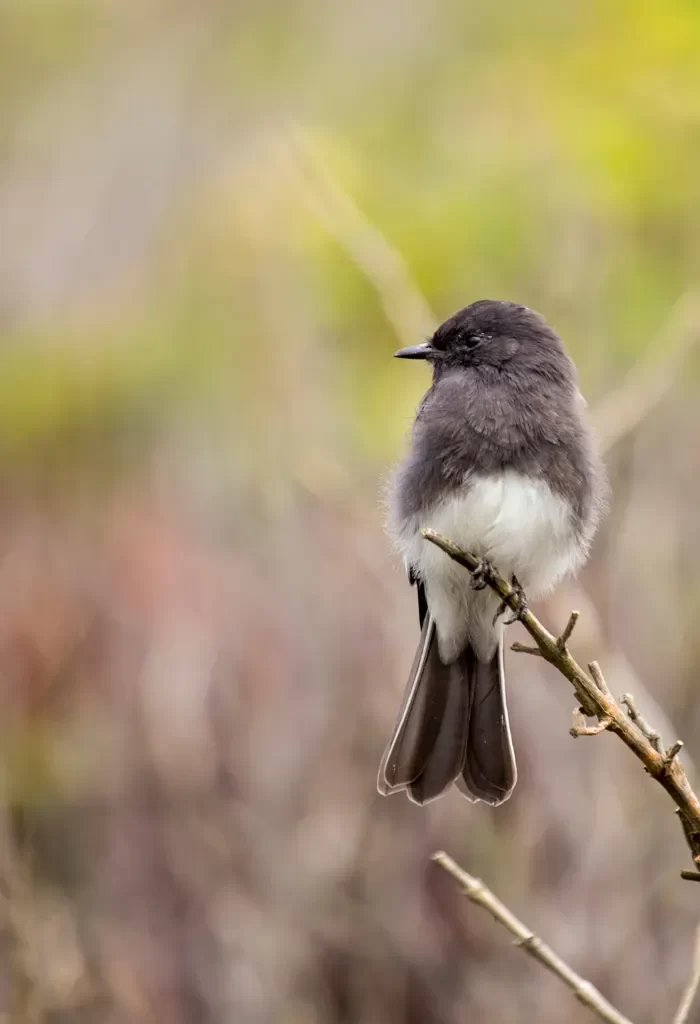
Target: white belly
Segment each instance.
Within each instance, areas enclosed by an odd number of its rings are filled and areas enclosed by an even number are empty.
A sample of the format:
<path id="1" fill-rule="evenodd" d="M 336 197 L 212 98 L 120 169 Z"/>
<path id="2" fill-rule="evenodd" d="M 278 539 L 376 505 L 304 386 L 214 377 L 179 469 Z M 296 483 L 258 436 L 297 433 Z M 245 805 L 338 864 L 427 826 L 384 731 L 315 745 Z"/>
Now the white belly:
<path id="1" fill-rule="evenodd" d="M 490 590 L 478 592 L 471 590 L 469 573 L 420 536 L 420 528 L 431 527 L 467 550 L 490 560 L 507 580 L 514 573 L 531 598 L 542 595 L 564 576 L 580 567 L 586 555 L 584 546 L 574 532 L 569 507 L 544 481 L 534 480 L 512 471 L 496 476 L 470 478 L 469 486 L 403 527 L 398 534 L 398 544 L 407 562 L 425 582 L 429 607 L 436 621 L 442 658 L 449 661 L 460 652 L 468 637 L 480 658 L 491 658 L 500 637 L 500 627 L 493 629 L 492 620 L 499 603 L 497 596 Z"/>

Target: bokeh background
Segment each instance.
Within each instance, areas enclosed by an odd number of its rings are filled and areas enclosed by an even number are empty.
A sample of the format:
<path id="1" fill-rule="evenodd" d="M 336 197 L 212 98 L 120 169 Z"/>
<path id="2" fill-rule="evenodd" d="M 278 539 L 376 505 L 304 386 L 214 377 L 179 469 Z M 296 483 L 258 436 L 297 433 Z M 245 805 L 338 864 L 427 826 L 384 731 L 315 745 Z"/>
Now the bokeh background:
<path id="1" fill-rule="evenodd" d="M 445 847 L 636 1022 L 669 1021 L 688 972 L 700 894 L 678 878 L 689 857 L 669 800 L 615 737 L 569 738 L 573 697 L 564 681 L 534 659 L 509 654 L 510 702 L 521 777 L 513 799 L 497 811 L 467 804 L 455 792 L 425 809 L 375 794 L 376 767 L 391 729 L 418 635 L 413 595 L 383 533 L 382 482 L 399 452 L 428 375 L 423 367 L 391 361 L 396 347 L 423 339 L 431 324 L 478 297 L 511 298 L 544 312 L 575 357 L 612 478 L 613 505 L 584 574 L 537 611 L 554 630 L 581 608 L 572 650 L 582 662 L 597 656 L 616 695 L 628 690 L 668 741 L 682 737 L 688 771 L 699 760 L 700 468 L 700 7 L 688 0 L 596 0 L 583 4 L 408 0 L 288 0 L 3 0 L 0 12 L 0 1006 L 2 1021 L 282 1024 L 430 1024 L 589 1021 L 589 1014 L 429 863 L 432 851 Z"/>

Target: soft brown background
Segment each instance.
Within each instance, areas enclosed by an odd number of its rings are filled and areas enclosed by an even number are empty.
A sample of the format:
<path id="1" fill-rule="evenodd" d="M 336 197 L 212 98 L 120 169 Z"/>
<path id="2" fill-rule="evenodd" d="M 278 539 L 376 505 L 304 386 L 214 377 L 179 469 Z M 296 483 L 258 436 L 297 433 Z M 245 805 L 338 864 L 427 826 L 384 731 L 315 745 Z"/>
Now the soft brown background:
<path id="1" fill-rule="evenodd" d="M 637 1022 L 669 1021 L 687 973 L 700 890 L 678 879 L 689 858 L 669 800 L 613 736 L 574 741 L 567 735 L 574 698 L 563 680 L 531 658 L 509 656 L 510 700 L 521 778 L 511 803 L 493 812 L 452 794 L 425 810 L 375 795 L 375 770 L 396 711 L 417 638 L 414 598 L 382 532 L 381 488 L 427 380 L 424 368 L 391 362 L 391 352 L 476 297 L 512 298 L 540 309 L 565 337 L 599 428 L 613 484 L 613 507 L 580 584 L 562 588 L 540 614 L 560 629 L 573 605 L 583 611 L 572 649 L 581 660 L 598 657 L 617 696 L 627 689 L 668 740 L 683 738 L 687 768 L 700 757 L 698 590 L 700 470 L 696 285 L 700 232 L 700 17 L 696 4 L 665 0 L 568 5 L 411 0 L 357 3 L 193 0 L 6 0 L 0 7 L 0 686 L 2 773 L 0 1011 L 5 1021 L 281 1024 L 432 1024 L 588 1021 L 588 1013 L 428 862 L 431 851 L 444 846 Z"/>

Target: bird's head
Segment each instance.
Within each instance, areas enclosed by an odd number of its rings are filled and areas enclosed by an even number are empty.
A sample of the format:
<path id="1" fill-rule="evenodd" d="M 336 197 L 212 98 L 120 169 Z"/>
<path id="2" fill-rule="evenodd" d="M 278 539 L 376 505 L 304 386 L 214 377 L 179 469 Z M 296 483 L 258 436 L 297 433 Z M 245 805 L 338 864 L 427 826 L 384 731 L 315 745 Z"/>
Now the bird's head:
<path id="1" fill-rule="evenodd" d="M 509 367 L 515 371 L 530 372 L 552 379 L 563 377 L 571 381 L 575 372 L 559 337 L 539 314 L 522 305 L 505 301 L 479 300 L 459 311 L 444 322 L 426 342 L 401 349 L 395 353 L 395 357 L 426 360 L 432 364 L 436 379 L 448 370 L 487 367 L 494 371 L 504 370 Z"/>

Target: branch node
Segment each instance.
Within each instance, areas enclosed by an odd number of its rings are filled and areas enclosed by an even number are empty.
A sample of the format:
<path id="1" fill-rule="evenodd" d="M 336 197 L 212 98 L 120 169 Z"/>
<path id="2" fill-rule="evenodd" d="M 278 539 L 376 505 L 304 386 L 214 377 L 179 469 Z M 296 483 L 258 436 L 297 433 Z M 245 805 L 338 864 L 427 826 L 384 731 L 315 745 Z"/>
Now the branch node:
<path id="1" fill-rule="evenodd" d="M 574 694 L 579 703 L 582 713 L 589 718 L 599 718 L 605 713 L 592 697 L 579 683 L 574 682 Z"/>
<path id="2" fill-rule="evenodd" d="M 686 841 L 689 847 L 693 861 L 695 866 L 700 870 L 700 832 L 694 820 L 688 815 L 686 811 L 678 807 L 676 811 L 681 823 Z"/>
<path id="3" fill-rule="evenodd" d="M 682 741 L 678 740 L 669 747 L 664 756 L 664 764 L 667 768 L 677 757 L 684 745 Z"/>

